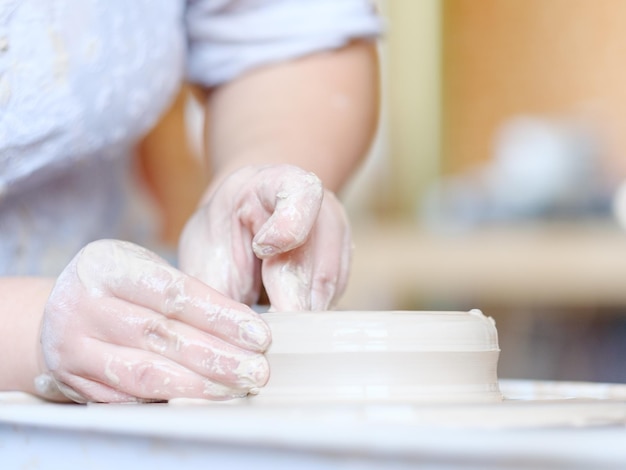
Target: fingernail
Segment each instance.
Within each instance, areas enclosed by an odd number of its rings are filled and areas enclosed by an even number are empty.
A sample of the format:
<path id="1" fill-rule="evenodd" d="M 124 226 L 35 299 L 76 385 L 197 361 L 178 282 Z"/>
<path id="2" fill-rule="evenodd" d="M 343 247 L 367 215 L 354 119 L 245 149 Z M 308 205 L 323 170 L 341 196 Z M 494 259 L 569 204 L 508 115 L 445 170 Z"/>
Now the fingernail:
<path id="1" fill-rule="evenodd" d="M 261 319 L 242 321 L 239 325 L 240 337 L 244 342 L 255 350 L 265 351 L 271 342 L 271 334 L 268 325 Z"/>
<path id="2" fill-rule="evenodd" d="M 277 247 L 268 244 L 264 244 L 255 242 L 252 243 L 253 250 L 257 256 L 263 258 L 272 256 L 279 252 L 278 251 Z"/>
<path id="3" fill-rule="evenodd" d="M 239 380 L 239 384 L 248 386 L 252 389 L 264 386 L 267 382 L 269 378 L 269 365 L 264 355 L 257 354 L 241 361 L 235 371 L 234 371 Z"/>
<path id="4" fill-rule="evenodd" d="M 231 388 L 219 383 L 214 382 L 206 378 L 204 385 L 203 395 L 209 397 L 210 400 L 228 400 L 232 399 L 245 397 L 247 394 L 247 388 L 243 390 Z"/>

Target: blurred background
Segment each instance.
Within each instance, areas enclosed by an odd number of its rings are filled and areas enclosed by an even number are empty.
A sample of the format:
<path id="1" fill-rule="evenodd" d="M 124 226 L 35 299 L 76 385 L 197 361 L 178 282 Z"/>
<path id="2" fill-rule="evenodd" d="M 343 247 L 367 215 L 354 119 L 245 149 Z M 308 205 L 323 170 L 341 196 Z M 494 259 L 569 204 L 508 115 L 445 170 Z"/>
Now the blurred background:
<path id="1" fill-rule="evenodd" d="M 626 185 L 626 53 L 626 2 L 621 0 L 381 0 L 377 3 L 386 22 L 386 34 L 380 45 L 383 105 L 379 131 L 369 158 L 343 195 L 353 223 L 355 244 L 352 280 L 338 308 L 377 310 L 466 310 L 477 307 L 497 321 L 501 348 L 500 377 L 514 378 L 626 382 Z M 170 112 L 141 145 L 140 164 L 149 188 L 154 193 L 164 229 L 163 242 L 173 244 L 207 177 L 200 169 L 202 114 L 185 88 Z M 164 179 L 181 181 L 174 191 L 164 192 Z M 181 158 L 181 142 L 185 142 L 187 158 Z"/>

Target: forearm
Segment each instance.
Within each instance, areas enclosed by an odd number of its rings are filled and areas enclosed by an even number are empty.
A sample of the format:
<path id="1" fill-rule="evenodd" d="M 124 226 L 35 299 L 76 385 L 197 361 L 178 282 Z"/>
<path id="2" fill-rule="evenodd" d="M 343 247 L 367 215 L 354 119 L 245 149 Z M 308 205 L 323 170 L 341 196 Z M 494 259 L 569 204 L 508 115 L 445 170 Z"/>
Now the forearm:
<path id="1" fill-rule="evenodd" d="M 258 164 L 287 163 L 299 166 L 317 174 L 327 188 L 336 191 L 340 189 L 366 154 L 376 129 L 378 110 L 378 71 L 375 44 L 360 40 L 338 50 L 315 54 L 296 60 L 263 68 L 247 74 L 212 91 L 208 99 L 208 121 L 207 130 L 208 150 L 215 173 L 213 188 L 226 175 L 243 166 Z"/>
<path id="2" fill-rule="evenodd" d="M 39 346 L 39 332 L 40 324 L 46 302 L 55 280 L 44 278 L 5 278 L 0 280 L 0 347 L 0 390 L 16 390 L 35 393 L 34 380 L 40 373 Z"/>

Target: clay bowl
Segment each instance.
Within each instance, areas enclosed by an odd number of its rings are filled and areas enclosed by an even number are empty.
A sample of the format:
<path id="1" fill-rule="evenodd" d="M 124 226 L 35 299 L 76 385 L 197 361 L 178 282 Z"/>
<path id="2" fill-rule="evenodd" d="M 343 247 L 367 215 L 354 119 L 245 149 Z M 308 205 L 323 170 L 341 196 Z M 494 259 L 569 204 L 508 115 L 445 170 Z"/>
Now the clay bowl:
<path id="1" fill-rule="evenodd" d="M 470 312 L 364 311 L 290 313 L 264 313 L 263 317 L 271 327 L 273 342 L 267 354 L 271 370 L 270 381 L 252 401 L 272 403 L 365 402 L 476 402 L 500 401 L 502 397 L 498 387 L 497 366 L 499 351 L 495 322 L 476 309 Z"/>

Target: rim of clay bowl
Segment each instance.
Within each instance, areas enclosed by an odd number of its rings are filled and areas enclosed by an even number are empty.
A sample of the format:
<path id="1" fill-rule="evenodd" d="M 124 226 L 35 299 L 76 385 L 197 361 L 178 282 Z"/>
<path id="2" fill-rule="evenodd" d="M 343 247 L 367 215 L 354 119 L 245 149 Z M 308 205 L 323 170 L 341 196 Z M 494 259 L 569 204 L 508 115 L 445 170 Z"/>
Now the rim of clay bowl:
<path id="1" fill-rule="evenodd" d="M 272 343 L 268 352 L 272 354 L 299 354 L 340 352 L 421 351 L 499 351 L 497 333 L 493 319 L 485 316 L 478 309 L 467 312 L 439 311 L 339 311 L 315 312 L 277 312 L 261 314 L 272 330 Z"/>

